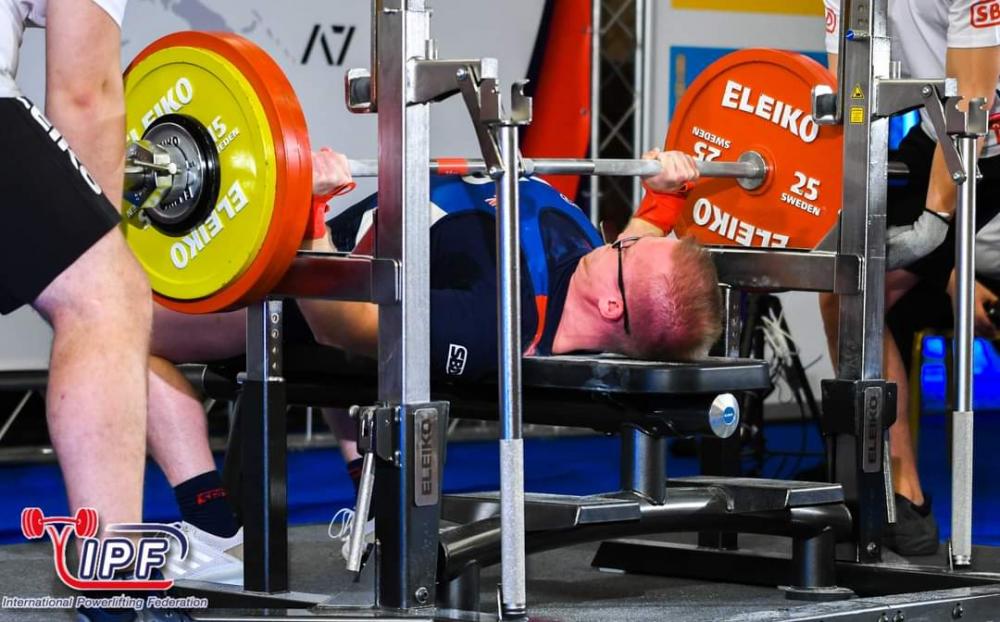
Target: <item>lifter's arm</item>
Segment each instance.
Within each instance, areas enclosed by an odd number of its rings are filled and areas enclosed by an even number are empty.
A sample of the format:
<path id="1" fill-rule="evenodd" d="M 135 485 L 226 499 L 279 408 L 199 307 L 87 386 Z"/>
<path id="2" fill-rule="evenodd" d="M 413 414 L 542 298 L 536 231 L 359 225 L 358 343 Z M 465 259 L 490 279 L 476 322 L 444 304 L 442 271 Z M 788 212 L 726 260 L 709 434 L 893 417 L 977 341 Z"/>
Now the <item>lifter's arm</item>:
<path id="1" fill-rule="evenodd" d="M 378 330 L 378 306 L 370 303 L 299 299 L 297 303 L 317 342 L 323 345 L 336 347 L 355 354 L 373 357 L 377 356 Z M 352 185 L 349 163 L 345 155 L 323 148 L 313 154 L 313 196 L 326 196 Z M 338 252 L 331 241 L 328 231 L 316 239 L 306 240 L 302 246 L 303 250 L 326 252 Z M 358 248 L 357 252 L 363 253 L 365 249 Z"/>
<path id="2" fill-rule="evenodd" d="M 643 158 L 658 160 L 663 168 L 662 172 L 644 181 L 647 194 L 637 212 L 631 219 L 620 237 L 641 236 L 664 236 L 672 231 L 674 221 L 684 201 L 683 197 L 663 197 L 663 195 L 680 192 L 691 182 L 700 177 L 696 161 L 690 156 L 678 151 L 663 151 L 655 149 L 644 154 Z M 662 197 L 663 202 L 656 201 Z"/>
<path id="3" fill-rule="evenodd" d="M 49 0 L 46 30 L 46 114 L 68 141 L 81 160 L 115 206 L 119 206 L 123 188 L 125 131 L 125 112 L 120 55 L 121 38 L 119 24 L 92 0 Z"/>
<path id="4" fill-rule="evenodd" d="M 314 337 L 320 344 L 339 348 L 352 353 L 373 358 L 377 356 L 378 336 L 378 306 L 371 303 L 335 301 L 308 299 L 298 299 L 297 303 Z M 302 249 L 316 251 L 337 252 L 328 235 L 318 239 L 306 242 Z"/>

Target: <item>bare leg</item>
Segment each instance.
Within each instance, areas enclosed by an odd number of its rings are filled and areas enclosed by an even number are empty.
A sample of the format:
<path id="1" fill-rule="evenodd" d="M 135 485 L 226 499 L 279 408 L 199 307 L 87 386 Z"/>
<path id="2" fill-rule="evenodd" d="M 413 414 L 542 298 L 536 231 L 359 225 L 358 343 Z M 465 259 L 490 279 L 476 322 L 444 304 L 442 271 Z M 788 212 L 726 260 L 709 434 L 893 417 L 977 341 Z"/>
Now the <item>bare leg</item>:
<path id="1" fill-rule="evenodd" d="M 150 453 L 162 470 L 172 487 L 216 468 L 208 442 L 207 422 L 201 402 L 188 382 L 172 363 L 155 356 L 150 358 L 149 394 L 150 414 L 148 425 L 148 441 Z"/>
<path id="2" fill-rule="evenodd" d="M 349 463 L 361 457 L 357 447 L 357 440 L 358 426 L 357 422 L 350 418 L 343 409 L 322 408 L 322 413 L 324 419 L 337 438 L 340 452 L 345 462 Z"/>
<path id="3" fill-rule="evenodd" d="M 839 320 L 839 296 L 831 293 L 821 293 L 819 296 L 819 305 L 825 333 L 827 340 L 828 350 L 834 370 L 837 370 L 838 358 Z"/>
<path id="4" fill-rule="evenodd" d="M 185 315 L 158 306 L 154 309 L 153 354 L 150 360 L 148 442 L 151 453 L 173 487 L 194 477 L 216 469 L 209 446 L 207 426 L 202 404 L 193 388 L 173 364 L 178 363 L 222 359 L 242 353 L 245 349 L 245 311 L 210 315 Z"/>
<path id="5" fill-rule="evenodd" d="M 896 421 L 890 428 L 890 453 L 893 464 L 893 485 L 895 492 L 905 497 L 917 505 L 921 505 L 924 500 L 916 464 L 916 456 L 908 418 L 908 380 L 901 354 L 887 326 L 884 335 L 884 371 L 887 381 L 897 383 L 897 398 Z M 837 296 L 830 294 L 820 294 L 820 307 L 832 360 L 835 367 L 837 363 L 837 351 L 839 302 Z M 886 308 L 890 308 L 917 283 L 917 277 L 904 270 L 898 270 L 886 274 Z"/>
<path id="6" fill-rule="evenodd" d="M 923 504 L 924 500 L 916 462 L 916 453 L 910 427 L 908 411 L 908 379 L 901 355 L 891 333 L 887 330 L 885 334 L 885 371 L 887 380 L 897 384 L 897 398 L 896 421 L 890 428 L 890 454 L 892 462 L 892 475 L 894 491 L 919 506 Z"/>
<path id="7" fill-rule="evenodd" d="M 47 396 L 47 417 L 49 430 L 66 484 L 70 508 L 92 507 L 98 510 L 102 524 L 141 521 L 142 492 L 146 450 L 147 364 L 152 306 L 147 279 L 126 246 L 119 231 L 111 231 L 51 283 L 32 305 L 49 321 L 54 330 Z"/>
<path id="8" fill-rule="evenodd" d="M 245 350 L 245 310 L 207 315 L 191 315 L 175 312 L 158 305 L 154 307 L 153 324 L 153 333 L 151 349 L 153 354 L 176 364 L 188 362 L 202 362 L 227 358 L 242 354 Z"/>

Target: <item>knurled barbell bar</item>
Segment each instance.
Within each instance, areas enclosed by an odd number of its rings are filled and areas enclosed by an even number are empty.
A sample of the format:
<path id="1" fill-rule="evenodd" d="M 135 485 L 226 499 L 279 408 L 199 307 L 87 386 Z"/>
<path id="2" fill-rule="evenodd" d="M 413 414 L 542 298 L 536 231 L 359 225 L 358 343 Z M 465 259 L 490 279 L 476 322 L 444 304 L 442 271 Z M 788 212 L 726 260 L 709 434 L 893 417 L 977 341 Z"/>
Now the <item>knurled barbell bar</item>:
<path id="1" fill-rule="evenodd" d="M 525 175 L 573 175 L 650 177 L 660 173 L 663 169 L 658 161 L 642 159 L 572 159 L 550 158 L 523 158 L 521 173 Z M 745 189 L 752 190 L 762 184 L 767 173 L 767 165 L 759 153 L 751 151 L 743 154 L 734 162 L 711 161 L 696 161 L 701 176 L 708 178 L 735 178 Z M 491 175 L 490 167 L 481 159 L 442 158 L 432 160 L 429 164 L 432 173 L 442 175 Z M 349 160 L 350 171 L 353 177 L 376 177 L 378 173 L 378 161 L 370 160 Z"/>

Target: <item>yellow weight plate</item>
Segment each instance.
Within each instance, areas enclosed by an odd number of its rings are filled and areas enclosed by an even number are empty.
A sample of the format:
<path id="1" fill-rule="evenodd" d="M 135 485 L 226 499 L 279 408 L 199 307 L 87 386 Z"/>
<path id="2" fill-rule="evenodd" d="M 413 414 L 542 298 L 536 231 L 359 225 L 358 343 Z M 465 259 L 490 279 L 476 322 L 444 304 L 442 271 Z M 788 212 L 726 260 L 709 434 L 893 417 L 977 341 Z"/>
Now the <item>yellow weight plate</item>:
<path id="1" fill-rule="evenodd" d="M 157 119 L 169 114 L 179 114 L 195 119 L 211 133 L 218 154 L 220 179 L 219 194 L 214 207 L 198 225 L 186 232 L 168 233 L 150 225 L 140 227 L 134 222 L 126 223 L 125 234 L 129 244 L 148 274 L 154 291 L 162 296 L 180 301 L 201 299 L 219 292 L 240 277 L 256 258 L 268 234 L 275 205 L 277 174 L 274 139 L 268 117 L 254 88 L 238 67 L 218 53 L 197 47 L 177 46 L 154 51 L 130 68 L 125 77 L 128 139 L 139 139 Z"/>

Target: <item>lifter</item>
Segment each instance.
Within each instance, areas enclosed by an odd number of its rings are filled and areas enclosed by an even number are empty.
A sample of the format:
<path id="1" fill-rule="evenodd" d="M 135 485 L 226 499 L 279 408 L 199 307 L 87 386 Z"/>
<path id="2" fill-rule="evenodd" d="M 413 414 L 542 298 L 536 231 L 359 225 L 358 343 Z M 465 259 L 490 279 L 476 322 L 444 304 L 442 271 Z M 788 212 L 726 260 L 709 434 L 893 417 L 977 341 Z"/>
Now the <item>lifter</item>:
<path id="1" fill-rule="evenodd" d="M 638 358 L 695 358 L 704 355 L 721 332 L 721 308 L 714 266 L 707 254 L 690 240 L 632 239 L 605 246 L 579 209 L 546 183 L 534 178 L 521 180 L 523 270 L 522 295 L 524 349 L 527 354 L 554 354 L 584 350 L 615 352 Z M 154 314 L 153 370 L 155 379 L 150 386 L 150 450 L 174 487 L 193 553 L 184 564 L 172 559 L 168 566 L 169 576 L 240 584 L 242 580 L 242 562 L 235 553 L 243 537 L 231 513 L 209 449 L 204 414 L 200 401 L 172 364 L 228 358 L 245 352 L 245 311 L 192 317 L 157 307 Z M 432 180 L 431 205 L 434 215 L 431 233 L 431 375 L 438 380 L 474 382 L 496 374 L 495 185 L 488 179 L 439 177 Z M 285 336 L 295 335 L 356 354 L 374 356 L 377 348 L 377 305 L 366 303 L 302 300 L 297 303 L 305 322 L 290 320 Z M 369 252 L 372 236 L 366 233 L 378 198 L 373 195 L 333 221 L 337 247 Z M 314 194 L 323 195 L 351 184 L 347 159 L 324 149 L 314 156 Z M 671 192 L 698 175 L 691 157 L 675 152 L 658 154 L 664 172 L 648 181 L 649 186 Z M 325 235 L 306 244 L 306 250 L 335 250 L 330 238 Z M 342 449 L 348 462 L 359 457 L 350 438 L 342 438 Z M 342 421 L 335 424 L 342 435 L 355 431 Z"/>

